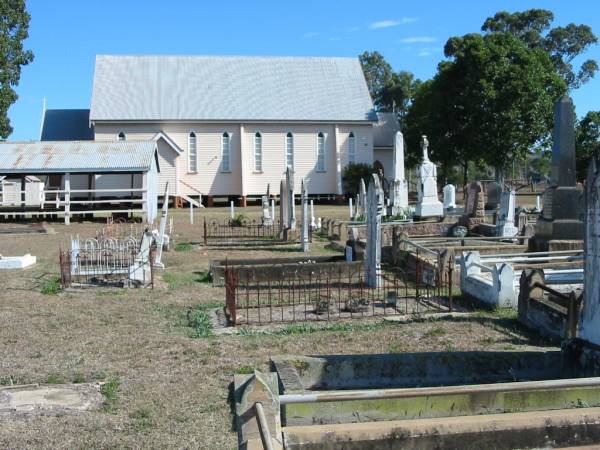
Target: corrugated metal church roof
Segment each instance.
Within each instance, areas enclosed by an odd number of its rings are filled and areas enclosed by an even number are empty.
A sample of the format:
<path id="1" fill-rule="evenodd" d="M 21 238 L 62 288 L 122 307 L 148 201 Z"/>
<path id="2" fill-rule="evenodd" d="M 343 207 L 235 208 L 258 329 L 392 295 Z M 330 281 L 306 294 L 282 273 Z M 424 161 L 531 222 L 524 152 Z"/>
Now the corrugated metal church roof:
<path id="1" fill-rule="evenodd" d="M 378 122 L 373 127 L 373 145 L 380 148 L 385 147 L 393 148 L 396 132 L 400 130 L 400 124 L 396 114 L 391 112 L 377 112 Z"/>
<path id="2" fill-rule="evenodd" d="M 34 142 L 6 142 L 0 143 L 0 174 L 21 173 L 63 173 L 67 172 L 80 173 L 123 172 L 146 171 L 151 167 L 152 158 L 156 158 L 156 141 L 130 141 L 108 142 L 91 141 L 45 142 L 32 141 Z"/>
<path id="3" fill-rule="evenodd" d="M 121 56 L 97 55 L 90 117 L 92 121 L 147 121 L 168 120 L 235 121 L 377 121 L 359 60 L 355 58 L 325 57 L 259 57 L 237 56 Z"/>

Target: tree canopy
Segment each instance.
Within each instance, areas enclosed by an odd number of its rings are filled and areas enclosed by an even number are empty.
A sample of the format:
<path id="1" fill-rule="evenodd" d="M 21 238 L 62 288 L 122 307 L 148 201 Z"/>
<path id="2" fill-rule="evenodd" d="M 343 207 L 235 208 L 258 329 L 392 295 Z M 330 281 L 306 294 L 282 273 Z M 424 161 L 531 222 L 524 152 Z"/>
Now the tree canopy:
<path id="1" fill-rule="evenodd" d="M 23 42 L 28 36 L 28 31 L 30 16 L 26 10 L 24 0 L 2 0 L 0 4 L 0 138 L 5 139 L 13 132 L 8 115 L 8 109 L 18 98 L 14 89 L 18 84 L 20 79 L 22 66 L 29 64 L 33 59 L 33 52 L 24 49 Z"/>
<path id="2" fill-rule="evenodd" d="M 482 31 L 490 33 L 500 32 L 513 34 L 531 49 L 542 49 L 548 53 L 556 69 L 565 81 L 569 89 L 576 89 L 591 79 L 598 70 L 598 63 L 592 59 L 588 59 L 583 62 L 577 71 L 573 66 L 573 60 L 584 52 L 593 44 L 597 43 L 597 38 L 588 25 L 578 25 L 571 23 L 563 27 L 550 28 L 554 18 L 552 11 L 541 9 L 531 9 L 521 12 L 509 13 L 505 11 L 498 12 L 492 17 L 487 18 L 482 27 Z"/>
<path id="3" fill-rule="evenodd" d="M 469 162 L 483 162 L 502 171 L 513 160 L 524 159 L 530 148 L 541 143 L 548 135 L 553 123 L 553 102 L 566 91 L 566 85 L 555 69 L 548 53 L 539 48 L 530 48 L 512 33 L 498 32 L 485 35 L 473 34 L 448 39 L 444 51 L 449 60 L 439 63 L 437 73 L 431 81 L 423 83 L 416 95 L 405 120 L 408 152 L 414 160 L 420 153 L 418 144 L 421 133 L 428 135 L 432 150 L 431 158 L 439 162 L 448 169 L 452 165 L 460 165 L 463 169 L 465 182 Z"/>
<path id="4" fill-rule="evenodd" d="M 587 169 L 590 158 L 593 154 L 600 151 L 600 111 L 589 111 L 578 123 L 576 131 L 576 167 L 578 180 L 583 181 L 587 175 Z"/>
<path id="5" fill-rule="evenodd" d="M 421 82 L 415 78 L 413 74 L 407 71 L 394 72 L 391 66 L 379 52 L 365 52 L 359 56 L 359 57 L 371 96 L 378 111 L 382 111 L 389 112 L 396 111 L 401 118 L 405 115 L 418 87 Z"/>

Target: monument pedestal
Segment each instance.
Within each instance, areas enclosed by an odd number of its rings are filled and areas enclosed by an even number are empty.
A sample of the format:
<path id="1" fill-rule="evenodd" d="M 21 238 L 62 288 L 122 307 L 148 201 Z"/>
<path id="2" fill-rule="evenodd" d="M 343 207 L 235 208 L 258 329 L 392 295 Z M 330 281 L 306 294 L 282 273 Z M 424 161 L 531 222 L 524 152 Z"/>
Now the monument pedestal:
<path id="1" fill-rule="evenodd" d="M 570 241 L 569 247 L 573 246 L 573 242 L 579 242 L 578 248 L 582 248 L 584 229 L 583 222 L 578 218 L 581 210 L 580 205 L 582 193 L 582 189 L 577 186 L 557 186 L 548 188 L 544 196 L 544 208 L 541 216 L 538 220 L 535 226 L 535 235 L 534 242 L 530 243 L 530 248 L 540 251 L 548 251 L 550 246 L 550 241 Z"/>
<path id="2" fill-rule="evenodd" d="M 417 175 L 417 182 L 418 200 L 415 211 L 415 218 L 418 219 L 429 217 L 442 217 L 444 214 L 443 204 L 438 200 L 437 183 L 437 166 L 429 160 L 427 152 L 428 144 L 426 136 L 422 136 L 422 142 L 423 158 L 421 163 L 418 168 Z"/>

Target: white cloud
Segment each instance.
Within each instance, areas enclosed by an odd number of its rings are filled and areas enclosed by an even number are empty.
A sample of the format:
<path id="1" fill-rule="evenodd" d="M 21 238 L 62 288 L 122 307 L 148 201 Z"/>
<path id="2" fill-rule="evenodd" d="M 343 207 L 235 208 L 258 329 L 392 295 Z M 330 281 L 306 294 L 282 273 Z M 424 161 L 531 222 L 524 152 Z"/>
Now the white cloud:
<path id="1" fill-rule="evenodd" d="M 414 37 L 403 38 L 398 42 L 408 44 L 413 43 L 426 43 L 435 42 L 438 40 L 434 37 L 430 36 L 412 36 Z"/>
<path id="2" fill-rule="evenodd" d="M 425 49 L 419 52 L 417 56 L 422 57 L 426 57 L 431 55 L 431 52 L 429 50 L 425 50 Z"/>
<path id="3" fill-rule="evenodd" d="M 317 32 L 308 32 L 303 35 L 304 38 L 311 38 L 319 36 L 319 33 Z"/>
<path id="4" fill-rule="evenodd" d="M 419 18 L 408 17 L 404 17 L 397 20 L 391 20 L 391 19 L 373 22 L 369 24 L 369 29 L 379 29 L 393 27 L 400 25 L 416 22 Z"/>

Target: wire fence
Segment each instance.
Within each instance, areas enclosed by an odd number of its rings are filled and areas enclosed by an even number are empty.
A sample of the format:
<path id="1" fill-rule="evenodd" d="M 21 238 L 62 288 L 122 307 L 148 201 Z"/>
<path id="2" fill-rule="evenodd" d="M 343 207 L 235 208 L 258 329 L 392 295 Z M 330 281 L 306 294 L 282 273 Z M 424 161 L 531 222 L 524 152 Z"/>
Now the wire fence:
<path id="1" fill-rule="evenodd" d="M 246 266 L 226 267 L 225 272 L 226 305 L 225 310 L 230 326 L 284 322 L 327 321 L 333 320 L 452 311 L 452 277 L 423 277 L 423 265 L 417 264 L 416 269 L 412 271 L 395 268 L 387 268 L 381 271 L 377 285 L 371 288 L 365 281 L 372 278 L 366 276 L 363 262 L 326 263 L 306 263 L 283 269 Z"/>
<path id="2" fill-rule="evenodd" d="M 281 229 L 279 220 L 275 220 L 271 223 L 263 224 L 261 220 L 238 218 L 223 220 L 205 218 L 203 228 L 203 242 L 205 246 L 246 246 L 253 245 L 258 246 L 287 244 L 295 240 L 296 235 L 295 231 Z"/>

